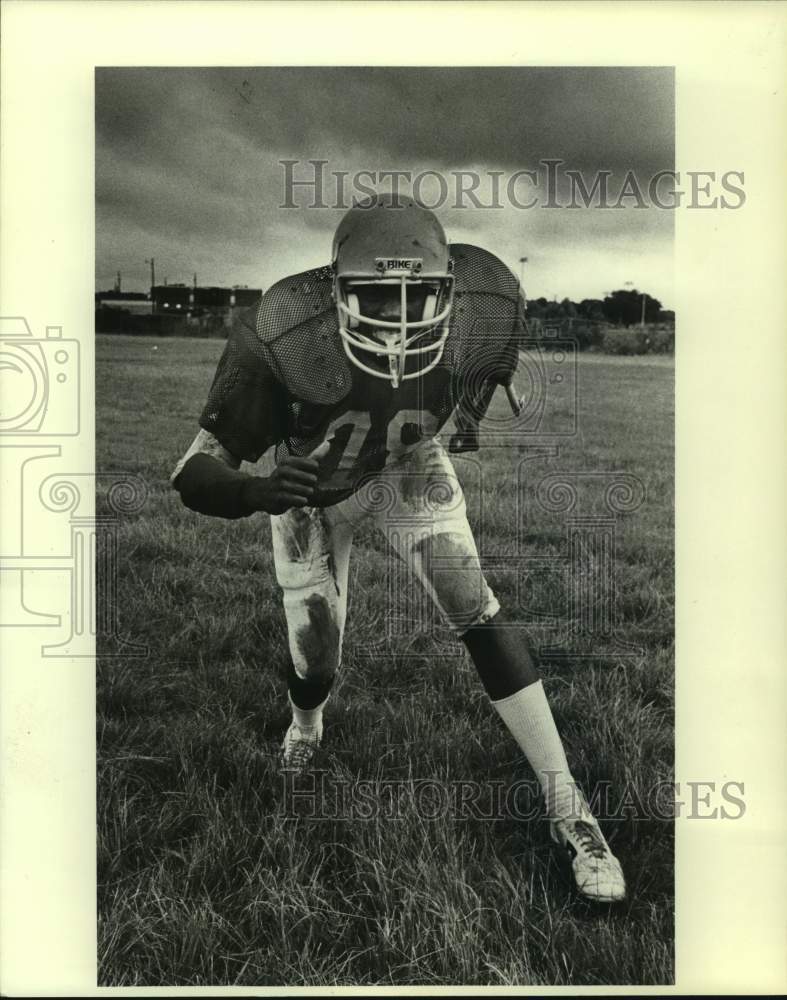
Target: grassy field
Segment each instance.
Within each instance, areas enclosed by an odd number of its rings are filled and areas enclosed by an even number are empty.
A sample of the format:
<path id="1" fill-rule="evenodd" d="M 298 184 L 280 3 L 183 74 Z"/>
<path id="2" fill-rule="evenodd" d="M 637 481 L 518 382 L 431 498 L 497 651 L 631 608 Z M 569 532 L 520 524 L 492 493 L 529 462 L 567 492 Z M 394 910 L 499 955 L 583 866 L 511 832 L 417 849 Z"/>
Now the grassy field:
<path id="1" fill-rule="evenodd" d="M 421 792 L 427 778 L 432 797 L 474 780 L 487 790 L 530 778 L 528 768 L 485 696 L 469 662 L 430 635 L 388 642 L 384 539 L 359 531 L 350 571 L 350 604 L 342 673 L 327 710 L 320 819 L 296 808 L 276 768 L 276 749 L 289 719 L 284 692 L 286 634 L 273 572 L 266 515 L 235 522 L 201 517 L 184 508 L 167 483 L 171 468 L 191 441 L 222 342 L 103 336 L 97 340 L 97 468 L 102 472 L 138 474 L 150 490 L 144 509 L 120 523 L 118 600 L 122 635 L 148 646 L 147 658 L 120 658 L 106 640 L 98 666 L 98 807 L 99 985 L 394 985 L 665 984 L 673 980 L 673 834 L 671 822 L 637 806 L 658 782 L 671 780 L 673 756 L 673 359 L 580 357 L 578 432 L 553 455 L 528 461 L 527 507 L 518 502 L 512 448 L 480 452 L 484 500 L 473 486 L 480 468 L 467 459 L 456 462 L 491 583 L 510 619 L 530 622 L 537 646 L 557 645 L 572 656 L 550 656 L 542 665 L 545 684 L 575 775 L 587 790 L 610 781 L 617 815 L 602 824 L 627 874 L 631 898 L 620 908 L 590 909 L 576 899 L 552 853 L 546 824 L 504 812 L 495 820 L 454 810 L 429 819 Z M 640 508 L 615 518 L 615 635 L 596 637 L 577 631 L 564 571 L 568 513 L 550 512 L 533 502 L 536 485 L 549 472 L 623 472 L 642 481 L 646 497 Z M 396 813 L 347 818 L 331 803 L 360 780 L 378 803 L 396 787 Z M 517 533 L 523 546 L 522 570 L 506 570 Z M 582 565 L 593 572 L 593 551 Z"/>

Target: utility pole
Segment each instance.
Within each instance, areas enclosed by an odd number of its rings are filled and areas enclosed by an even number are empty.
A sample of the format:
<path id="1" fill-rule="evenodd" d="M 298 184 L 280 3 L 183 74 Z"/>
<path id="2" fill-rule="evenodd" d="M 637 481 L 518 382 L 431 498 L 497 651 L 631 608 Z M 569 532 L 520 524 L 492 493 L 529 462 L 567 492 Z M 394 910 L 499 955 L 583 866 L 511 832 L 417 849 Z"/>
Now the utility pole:
<path id="1" fill-rule="evenodd" d="M 149 259 L 146 259 L 146 263 L 149 263 L 150 267 L 150 278 L 151 290 L 150 297 L 152 302 L 153 298 L 153 290 L 155 286 L 155 258 L 153 257 Z"/>

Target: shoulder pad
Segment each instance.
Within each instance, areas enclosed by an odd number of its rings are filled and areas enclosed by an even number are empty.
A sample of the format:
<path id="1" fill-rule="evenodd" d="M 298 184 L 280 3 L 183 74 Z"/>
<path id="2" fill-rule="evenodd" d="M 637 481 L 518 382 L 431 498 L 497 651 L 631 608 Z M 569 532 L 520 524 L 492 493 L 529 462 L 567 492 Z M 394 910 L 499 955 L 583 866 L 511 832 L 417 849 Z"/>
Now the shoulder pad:
<path id="1" fill-rule="evenodd" d="M 448 249 L 453 262 L 457 293 L 478 292 L 489 295 L 500 295 L 516 300 L 519 293 L 519 281 L 507 266 L 493 254 L 477 246 L 466 244 L 451 244 Z"/>
<path id="2" fill-rule="evenodd" d="M 317 404 L 333 404 L 345 397 L 351 386 L 351 375 L 338 331 L 338 319 L 332 296 L 332 270 L 329 266 L 303 272 L 280 281 L 271 286 L 259 302 L 253 327 L 258 342 L 263 346 L 279 380 L 294 398 Z"/>
<path id="3" fill-rule="evenodd" d="M 271 343 L 294 328 L 333 308 L 332 295 L 332 269 L 328 266 L 305 271 L 277 282 L 266 291 L 259 303 L 256 319 L 256 330 L 258 338 L 265 343 Z"/>

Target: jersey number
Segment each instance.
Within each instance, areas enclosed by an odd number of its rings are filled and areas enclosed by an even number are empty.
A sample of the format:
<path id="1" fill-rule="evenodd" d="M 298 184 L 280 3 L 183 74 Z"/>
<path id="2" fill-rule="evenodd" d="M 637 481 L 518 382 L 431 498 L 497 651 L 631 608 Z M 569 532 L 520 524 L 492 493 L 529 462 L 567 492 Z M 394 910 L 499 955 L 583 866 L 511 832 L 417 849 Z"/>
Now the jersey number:
<path id="1" fill-rule="evenodd" d="M 397 457 L 422 440 L 434 436 L 438 428 L 437 417 L 425 410 L 401 410 L 396 413 L 388 424 L 386 435 L 386 449 L 389 457 Z M 363 411 L 348 411 L 329 425 L 324 440 L 331 440 L 337 438 L 337 433 L 348 426 L 352 427 L 338 463 L 338 468 L 351 468 L 356 464 L 371 431 L 370 413 Z M 410 442 L 405 441 L 403 431 L 408 424 L 418 428 L 420 432 L 413 435 L 414 439 Z"/>

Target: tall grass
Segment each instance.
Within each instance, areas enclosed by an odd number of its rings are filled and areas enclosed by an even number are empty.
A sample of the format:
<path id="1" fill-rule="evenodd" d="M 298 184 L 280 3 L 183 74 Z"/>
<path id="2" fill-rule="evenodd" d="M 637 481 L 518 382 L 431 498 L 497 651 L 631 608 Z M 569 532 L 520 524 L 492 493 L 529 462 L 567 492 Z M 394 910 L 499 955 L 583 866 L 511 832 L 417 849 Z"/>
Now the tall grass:
<path id="1" fill-rule="evenodd" d="M 526 764 L 491 707 L 462 651 L 427 633 L 389 642 L 384 539 L 362 529 L 355 538 L 344 662 L 327 710 L 316 795 L 296 800 L 276 769 L 276 749 L 289 719 L 283 683 L 287 647 L 264 514 L 236 523 L 201 517 L 183 508 L 166 479 L 192 436 L 222 343 L 112 336 L 97 338 L 98 470 L 141 475 L 150 489 L 146 507 L 120 524 L 119 608 L 122 634 L 149 647 L 147 658 L 125 659 L 107 638 L 98 665 L 98 759 L 99 956 L 101 985 L 428 985 L 661 984 L 673 980 L 673 844 L 671 823 L 629 807 L 602 824 L 627 873 L 631 896 L 623 907 L 592 909 L 578 900 L 555 858 L 544 822 L 502 812 L 496 820 L 450 808 L 430 819 L 418 792 L 427 778 L 436 797 L 474 780 L 483 791 L 531 778 Z M 542 674 L 574 773 L 587 790 L 610 781 L 613 800 L 647 801 L 650 788 L 673 774 L 672 359 L 581 357 L 579 433 L 553 455 L 528 462 L 532 483 L 554 470 L 620 470 L 643 480 L 646 502 L 616 522 L 617 635 L 614 642 L 585 645 L 582 658 L 545 660 Z M 566 549 L 566 514 L 550 514 L 530 502 L 519 526 L 511 449 L 491 449 L 480 454 L 484 501 L 475 489 L 476 460 L 456 460 L 489 579 L 510 619 L 535 621 L 530 633 L 542 648 L 558 634 L 543 615 L 566 615 L 569 604 L 559 561 Z M 342 816 L 336 795 L 362 786 L 378 805 L 396 787 L 396 808 Z M 525 580 L 505 568 L 516 531 L 523 535 Z"/>

